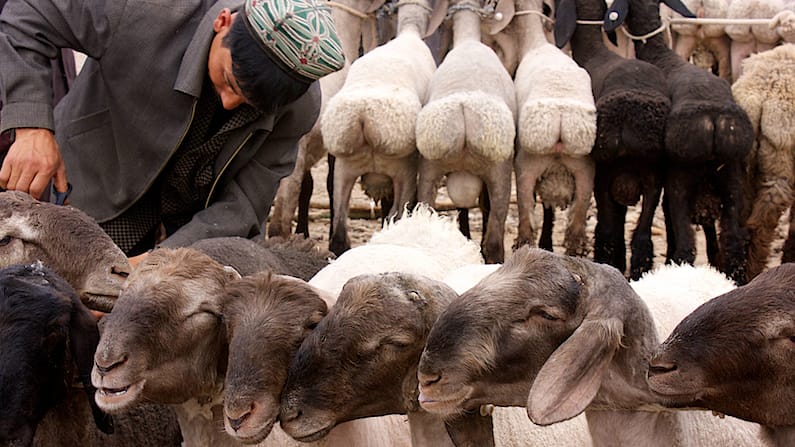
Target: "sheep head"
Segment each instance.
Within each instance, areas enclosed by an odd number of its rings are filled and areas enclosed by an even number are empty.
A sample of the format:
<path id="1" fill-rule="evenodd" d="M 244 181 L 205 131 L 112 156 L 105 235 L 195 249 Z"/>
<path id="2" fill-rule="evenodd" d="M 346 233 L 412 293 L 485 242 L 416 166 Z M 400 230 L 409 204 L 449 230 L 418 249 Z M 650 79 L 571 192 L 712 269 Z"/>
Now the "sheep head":
<path id="1" fill-rule="evenodd" d="M 41 261 L 63 278 L 76 289 L 83 303 L 90 308 L 106 312 L 110 311 L 130 270 L 127 258 L 123 253 L 91 217 L 76 208 L 37 201 L 25 193 L 8 191 L 0 193 L 0 267 Z"/>
<path id="2" fill-rule="evenodd" d="M 719 296 L 702 305 L 681 321 L 650 361 L 648 380 L 651 390 L 661 395 L 669 405 L 707 408 L 733 416 L 771 426 L 795 425 L 795 313 L 795 264 L 788 263 L 762 273 L 746 285 Z"/>
<path id="3" fill-rule="evenodd" d="M 99 338 L 95 319 L 80 301 L 72 287 L 50 270 L 38 263 L 31 265 L 15 265 L 0 270 L 0 400 L 0 445 L 31 446 L 36 428 L 47 412 L 65 396 L 75 377 L 84 379 L 87 404 L 91 406 L 98 427 L 105 432 L 112 432 L 112 420 L 97 409 L 94 403 L 94 391 L 87 379 L 91 368 L 93 351 Z"/>
<path id="4" fill-rule="evenodd" d="M 223 308 L 229 343 L 228 363 L 224 389 L 224 422 L 227 433 L 244 443 L 258 443 L 268 436 L 279 415 L 279 399 L 286 379 L 288 366 L 303 339 L 327 313 L 327 306 L 317 290 L 303 281 L 292 277 L 274 275 L 269 272 L 262 272 L 238 280 L 227 287 Z"/>
<path id="5" fill-rule="evenodd" d="M 418 410 L 416 368 L 427 335 L 435 319 L 447 303 L 458 295 L 445 284 L 417 275 L 398 273 L 356 276 L 346 283 L 336 303 L 314 331 L 304 340 L 290 368 L 281 403 L 281 423 L 284 430 L 299 441 L 308 442 L 322 438 L 337 424 L 353 419 L 388 414 L 399 414 Z"/>
<path id="6" fill-rule="evenodd" d="M 545 425 L 574 417 L 594 400 L 606 375 L 623 375 L 613 370 L 614 365 L 636 361 L 634 354 L 647 359 L 656 336 L 648 310 L 630 288 L 621 274 L 611 267 L 523 246 L 499 269 L 463 294 L 442 313 L 431 331 L 419 365 L 420 403 L 425 410 L 445 414 L 477 409 L 480 405 L 527 406 L 530 418 L 536 423 Z"/>
<path id="7" fill-rule="evenodd" d="M 168 404 L 185 402 L 193 397 L 213 397 L 218 390 L 226 359 L 226 340 L 224 326 L 221 319 L 221 302 L 226 284 L 240 276 L 200 252 L 189 248 L 169 249 L 154 250 L 131 274 L 111 313 L 100 320 L 100 341 L 94 358 L 95 364 L 91 374 L 92 381 L 98 390 L 96 399 L 100 407 L 111 412 L 123 409 L 142 401 Z"/>

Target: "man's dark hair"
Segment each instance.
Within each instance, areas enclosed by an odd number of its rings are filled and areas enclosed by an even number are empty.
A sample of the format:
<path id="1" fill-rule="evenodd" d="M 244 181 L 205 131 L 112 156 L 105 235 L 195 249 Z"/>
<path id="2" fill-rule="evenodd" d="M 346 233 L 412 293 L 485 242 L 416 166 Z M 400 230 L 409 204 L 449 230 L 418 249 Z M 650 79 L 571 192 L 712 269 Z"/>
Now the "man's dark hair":
<path id="1" fill-rule="evenodd" d="M 250 104 L 262 112 L 271 113 L 283 106 L 296 100 L 307 91 L 311 83 L 303 82 L 287 72 L 279 65 L 275 63 L 249 32 L 244 22 L 245 18 L 239 13 L 232 24 L 229 32 L 222 42 L 223 46 L 230 49 L 232 60 L 232 72 L 244 96 Z"/>

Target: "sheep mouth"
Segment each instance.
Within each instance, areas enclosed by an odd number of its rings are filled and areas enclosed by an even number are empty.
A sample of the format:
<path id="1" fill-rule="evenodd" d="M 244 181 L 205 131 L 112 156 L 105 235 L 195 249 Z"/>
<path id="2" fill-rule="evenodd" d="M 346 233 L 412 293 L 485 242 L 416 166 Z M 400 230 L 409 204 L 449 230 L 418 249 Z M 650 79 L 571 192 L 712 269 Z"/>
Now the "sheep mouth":
<path id="1" fill-rule="evenodd" d="M 447 414 L 458 413 L 464 410 L 463 405 L 466 400 L 466 393 L 453 396 L 437 396 L 436 398 L 432 398 L 421 392 L 418 399 L 420 406 L 424 409 L 430 412 L 440 414 Z"/>
<path id="2" fill-rule="evenodd" d="M 109 411 L 123 408 L 130 405 L 135 402 L 143 391 L 145 380 L 142 380 L 123 387 L 108 388 L 110 387 L 98 387 L 95 396 L 96 403 L 104 410 Z"/>
<path id="3" fill-rule="evenodd" d="M 232 435 L 239 441 L 244 444 L 258 444 L 264 441 L 270 434 L 277 419 L 272 419 L 258 431 L 254 434 L 250 435 L 243 435 L 238 432 Z"/>
<path id="4" fill-rule="evenodd" d="M 96 293 L 86 291 L 81 294 L 81 301 L 90 309 L 106 313 L 110 313 L 119 295 L 111 295 Z"/>
<path id="5" fill-rule="evenodd" d="M 308 434 L 296 436 L 291 434 L 294 439 L 300 442 L 306 443 L 313 442 L 317 441 L 327 436 L 332 429 L 333 429 L 336 424 L 332 423 L 316 431 L 312 432 Z"/>

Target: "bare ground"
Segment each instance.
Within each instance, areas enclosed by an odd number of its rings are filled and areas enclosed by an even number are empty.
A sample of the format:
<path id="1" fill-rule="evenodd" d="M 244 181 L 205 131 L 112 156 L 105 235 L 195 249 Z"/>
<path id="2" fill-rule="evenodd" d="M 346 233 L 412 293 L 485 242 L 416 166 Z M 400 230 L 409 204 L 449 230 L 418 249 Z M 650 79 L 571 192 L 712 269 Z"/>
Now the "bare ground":
<path id="1" fill-rule="evenodd" d="M 316 241 L 319 247 L 327 247 L 330 221 L 329 203 L 325 183 L 328 168 L 326 162 L 323 160 L 313 168 L 314 187 L 309 216 L 310 237 Z M 354 187 L 350 206 L 349 233 L 353 247 L 366 243 L 372 234 L 380 228 L 379 209 L 363 192 L 359 184 Z M 664 264 L 666 247 L 664 221 L 661 208 L 658 206 L 652 229 L 656 265 Z M 506 258 L 510 255 L 513 242 L 517 235 L 518 219 L 515 190 L 514 189 L 506 223 L 505 238 Z M 772 246 L 772 257 L 767 265 L 772 266 L 780 264 L 783 243 L 787 235 L 788 214 L 784 213 L 777 229 L 777 237 Z M 557 210 L 553 242 L 555 252 L 564 253 L 562 244 L 566 223 L 566 211 Z M 470 212 L 470 227 L 473 239 L 479 243 L 482 233 L 482 218 L 479 210 L 473 208 Z M 707 264 L 705 243 L 703 232 L 696 228 L 697 250 L 696 265 Z M 457 214 L 442 188 L 437 201 L 440 213 L 453 216 Z M 629 241 L 640 209 L 630 206 L 625 227 L 625 240 Z M 589 211 L 587 223 L 588 233 L 592 240 L 596 221 L 596 209 L 593 201 Z M 540 223 L 542 210 L 540 205 L 535 209 Z"/>

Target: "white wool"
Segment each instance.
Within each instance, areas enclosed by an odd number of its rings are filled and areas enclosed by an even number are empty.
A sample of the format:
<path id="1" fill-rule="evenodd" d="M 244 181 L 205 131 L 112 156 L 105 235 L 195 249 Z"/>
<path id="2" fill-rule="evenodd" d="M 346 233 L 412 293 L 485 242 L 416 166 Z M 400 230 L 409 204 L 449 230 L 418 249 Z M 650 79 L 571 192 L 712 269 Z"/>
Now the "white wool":
<path id="1" fill-rule="evenodd" d="M 477 284 L 483 279 L 498 269 L 502 264 L 469 264 L 458 268 L 445 275 L 442 281 L 448 285 L 460 295 Z"/>
<path id="2" fill-rule="evenodd" d="M 732 19 L 768 19 L 773 18 L 776 14 L 785 9 L 787 2 L 786 0 L 732 0 L 728 7 L 727 18 Z M 731 39 L 740 42 L 748 42 L 754 40 L 764 43 L 770 44 L 774 44 L 778 41 L 779 36 L 774 27 L 772 30 L 768 25 L 759 25 L 733 24 L 725 26 L 725 31 Z"/>
<path id="3" fill-rule="evenodd" d="M 665 340 L 679 322 L 696 308 L 710 299 L 736 288 L 735 283 L 713 267 L 706 265 L 693 266 L 688 264 L 672 265 L 662 265 L 645 274 L 638 280 L 630 282 L 630 286 L 644 300 L 654 318 L 660 341 Z"/>
<path id="4" fill-rule="evenodd" d="M 682 0 L 689 10 L 700 17 L 707 18 L 727 18 L 730 0 Z M 694 36 L 701 34 L 705 37 L 718 37 L 725 34 L 725 25 L 709 25 L 687 24 L 672 24 L 670 29 L 678 34 Z M 661 17 L 674 18 L 684 18 L 680 14 L 674 11 L 661 2 L 660 5 L 660 11 Z"/>
<path id="5" fill-rule="evenodd" d="M 386 223 L 384 228 L 373 235 L 368 243 L 348 250 L 321 270 L 308 282 L 337 296 L 347 280 L 360 274 L 396 271 L 418 274 L 434 279 L 440 280 L 451 271 L 463 265 L 483 263 L 483 258 L 476 243 L 465 238 L 459 230 L 455 219 L 440 215 L 426 205 L 419 205 L 410 213 L 406 213 L 402 219 Z"/>
<path id="6" fill-rule="evenodd" d="M 518 108 L 519 148 L 532 153 L 551 153 L 554 146 L 558 141 L 563 141 L 565 149 L 563 153 L 569 155 L 582 155 L 590 153 L 596 137 L 596 110 L 592 92 L 590 76 L 568 56 L 552 44 L 541 44 L 525 54 L 517 70 L 515 80 Z"/>
<path id="7" fill-rule="evenodd" d="M 352 64 L 342 89 L 330 99 L 322 115 L 321 131 L 326 145 L 330 153 L 340 156 L 348 156 L 362 152 L 362 145 L 369 145 L 372 151 L 398 157 L 410 155 L 415 150 L 415 130 L 416 116 L 426 99 L 428 85 L 436 66 L 429 49 L 416 33 L 404 32 L 394 39 L 359 58 Z"/>

